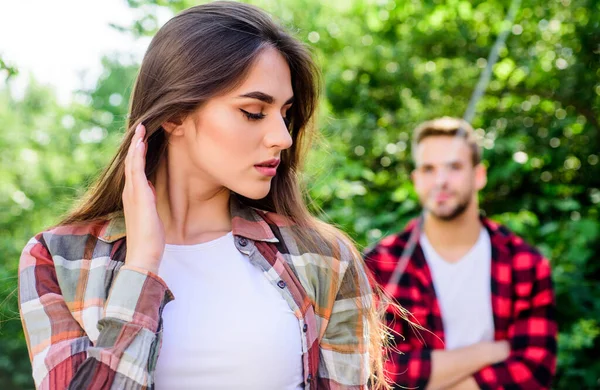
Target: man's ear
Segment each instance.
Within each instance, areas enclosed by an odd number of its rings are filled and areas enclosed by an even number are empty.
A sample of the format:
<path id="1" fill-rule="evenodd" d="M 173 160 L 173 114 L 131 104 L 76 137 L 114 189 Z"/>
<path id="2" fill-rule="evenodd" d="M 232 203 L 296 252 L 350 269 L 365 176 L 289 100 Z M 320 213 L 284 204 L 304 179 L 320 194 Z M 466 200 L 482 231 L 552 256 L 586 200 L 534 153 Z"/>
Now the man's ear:
<path id="1" fill-rule="evenodd" d="M 487 170 L 486 166 L 482 163 L 479 163 L 475 168 L 475 184 L 477 191 L 481 190 L 486 186 L 487 182 Z"/>

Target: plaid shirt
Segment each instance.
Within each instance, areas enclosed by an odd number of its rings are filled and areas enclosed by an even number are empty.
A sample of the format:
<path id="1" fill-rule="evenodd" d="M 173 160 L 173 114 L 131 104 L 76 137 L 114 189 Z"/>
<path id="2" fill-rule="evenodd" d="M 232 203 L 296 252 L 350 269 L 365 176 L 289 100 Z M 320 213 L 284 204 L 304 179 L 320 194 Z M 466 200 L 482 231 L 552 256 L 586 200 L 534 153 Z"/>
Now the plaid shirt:
<path id="1" fill-rule="evenodd" d="M 163 306 L 174 298 L 165 283 L 156 275 L 144 270 L 124 265 L 126 246 L 123 216 L 116 216 L 107 220 L 80 226 L 61 226 L 39 234 L 28 242 L 20 258 L 19 279 L 20 310 L 33 370 L 33 375 L 37 389 L 153 389 L 155 367 L 161 345 L 162 315 Z M 260 268 L 276 290 L 280 292 L 296 316 L 300 325 L 305 389 L 366 389 L 369 375 L 368 332 L 366 313 L 374 298 L 364 269 L 360 267 L 342 239 L 332 248 L 315 238 L 324 255 L 309 252 L 306 246 L 292 238 L 290 221 L 278 215 L 244 207 L 232 196 L 231 207 L 232 229 L 237 249 L 248 256 L 251 263 Z"/>
<path id="2" fill-rule="evenodd" d="M 555 371 L 557 343 L 557 325 L 555 321 L 555 308 L 549 262 L 519 237 L 510 232 L 506 228 L 482 217 L 482 222 L 490 235 L 492 249 L 491 278 L 492 306 L 495 330 L 494 340 L 509 340 L 511 347 L 511 354 L 507 360 L 484 368 L 472 375 L 483 390 L 521 389 L 549 389 Z M 392 310 L 388 310 L 388 325 L 401 336 L 395 337 L 396 345 L 401 354 L 392 352 L 386 367 L 390 380 L 400 386 L 422 389 L 426 387 L 432 370 L 431 353 L 433 349 L 444 349 L 444 332 L 442 318 L 429 269 L 420 245 L 416 243 L 415 249 L 397 286 L 389 286 L 388 290 L 401 306 L 411 312 L 413 321 L 423 326 L 428 332 L 412 328 Z M 385 286 L 389 280 L 414 229 L 418 229 L 418 222 L 414 219 L 403 233 L 386 237 L 365 255 L 367 266 L 372 270 L 377 281 Z"/>

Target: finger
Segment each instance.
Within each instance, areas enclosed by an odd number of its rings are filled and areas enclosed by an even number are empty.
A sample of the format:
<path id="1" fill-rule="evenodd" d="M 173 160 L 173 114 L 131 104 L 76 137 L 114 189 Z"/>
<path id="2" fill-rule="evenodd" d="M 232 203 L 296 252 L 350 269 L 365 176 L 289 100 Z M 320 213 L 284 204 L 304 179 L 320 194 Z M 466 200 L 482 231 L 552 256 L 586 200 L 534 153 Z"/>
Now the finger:
<path id="1" fill-rule="evenodd" d="M 135 150 L 132 157 L 131 165 L 132 183 L 134 187 L 143 188 L 147 183 L 147 179 L 145 173 L 145 163 L 144 152 L 146 145 L 142 138 L 139 138 L 136 142 Z"/>
<path id="2" fill-rule="evenodd" d="M 124 167 L 125 182 L 122 196 L 124 204 L 127 203 L 126 199 L 132 197 L 133 187 L 134 187 L 132 177 L 132 158 L 135 153 L 135 146 L 137 141 L 140 137 L 140 133 L 144 130 L 141 123 L 136 126 L 136 128 L 132 136 L 128 150 L 125 160 Z"/>
<path id="3" fill-rule="evenodd" d="M 130 175 L 130 164 L 131 156 L 133 149 L 134 142 L 136 137 L 136 132 L 134 129 L 134 132 L 131 136 L 129 147 L 128 147 L 124 162 L 124 170 L 126 186 L 128 182 Z"/>
<path id="4" fill-rule="evenodd" d="M 141 123 L 137 125 L 137 126 L 132 137 L 128 150 L 125 161 L 125 172 L 126 178 L 132 176 L 132 168 L 133 158 L 135 154 L 135 148 L 138 141 L 142 136 L 144 129 Z"/>
<path id="5" fill-rule="evenodd" d="M 130 167 L 132 158 L 133 155 L 135 150 L 135 146 L 139 137 L 139 135 L 142 129 L 143 125 L 141 123 L 136 126 L 136 127 L 132 136 L 131 137 L 130 144 L 128 148 L 128 152 L 127 153 L 125 162 L 127 167 Z"/>

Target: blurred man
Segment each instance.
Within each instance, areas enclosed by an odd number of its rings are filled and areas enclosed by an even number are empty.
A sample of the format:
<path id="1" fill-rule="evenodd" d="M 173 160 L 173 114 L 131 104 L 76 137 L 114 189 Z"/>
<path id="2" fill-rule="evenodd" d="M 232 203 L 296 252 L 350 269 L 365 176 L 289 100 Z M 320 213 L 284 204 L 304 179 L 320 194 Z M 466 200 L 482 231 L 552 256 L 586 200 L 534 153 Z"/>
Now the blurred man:
<path id="1" fill-rule="evenodd" d="M 418 330 L 408 324 L 396 310 L 388 310 L 389 326 L 398 333 L 387 369 L 391 379 L 401 388 L 469 390 L 474 389 L 549 389 L 555 369 L 557 328 L 549 263 L 537 251 L 504 227 L 479 215 L 478 193 L 487 182 L 486 168 L 481 164 L 481 153 L 470 125 L 459 119 L 445 117 L 424 123 L 415 130 L 413 141 L 413 157 L 415 164 L 412 179 L 424 212 L 424 216 L 411 222 L 403 232 L 385 238 L 366 254 L 367 264 L 378 282 L 385 286 L 400 305 L 411 313 L 411 320 L 427 330 Z"/>

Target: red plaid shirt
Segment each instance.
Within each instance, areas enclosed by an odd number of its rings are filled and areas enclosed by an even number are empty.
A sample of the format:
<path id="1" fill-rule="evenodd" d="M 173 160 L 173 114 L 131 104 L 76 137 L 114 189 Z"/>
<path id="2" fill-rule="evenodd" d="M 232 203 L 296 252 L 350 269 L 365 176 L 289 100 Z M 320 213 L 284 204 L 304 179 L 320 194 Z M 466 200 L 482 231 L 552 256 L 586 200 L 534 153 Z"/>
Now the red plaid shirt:
<path id="1" fill-rule="evenodd" d="M 503 362 L 485 367 L 473 375 L 480 388 L 485 390 L 518 389 L 549 389 L 555 371 L 557 343 L 557 325 L 555 319 L 555 307 L 549 262 L 523 240 L 495 222 L 484 218 L 482 222 L 490 234 L 492 248 L 491 279 L 492 305 L 495 330 L 495 340 L 509 340 L 512 354 Z M 399 386 L 422 389 L 426 387 L 432 370 L 431 353 L 433 349 L 444 349 L 444 331 L 440 308 L 435 293 L 431 275 L 421 248 L 418 242 L 399 283 L 388 290 L 401 306 L 415 316 L 411 319 L 432 333 L 413 329 L 393 311 L 388 309 L 388 324 L 399 336 L 395 336 L 396 347 L 402 354 L 392 352 L 386 367 L 390 380 Z M 404 232 L 386 237 L 365 255 L 367 264 L 374 274 L 376 281 L 385 286 L 388 282 L 414 229 L 418 228 L 417 220 L 413 220 Z"/>
<path id="2" fill-rule="evenodd" d="M 36 235 L 25 245 L 20 262 L 19 285 L 20 310 L 37 390 L 84 389 L 118 389 L 145 390 L 154 388 L 154 372 L 162 341 L 162 309 L 173 297 L 165 282 L 153 273 L 124 264 L 126 251 L 126 234 L 123 216 L 116 214 L 104 221 L 79 225 L 60 226 Z M 289 219 L 273 213 L 267 213 L 244 206 L 233 195 L 231 201 L 232 230 L 238 250 L 248 256 L 248 261 L 259 269 L 296 315 L 301 333 L 304 386 L 305 390 L 366 390 L 369 374 L 369 329 L 367 314 L 374 297 L 365 271 L 342 237 L 331 246 L 312 230 L 313 246 L 294 239 L 293 230 L 298 228 Z M 223 323 L 223 333 L 241 324 Z M 264 375 L 268 375 L 269 367 L 265 366 Z"/>

